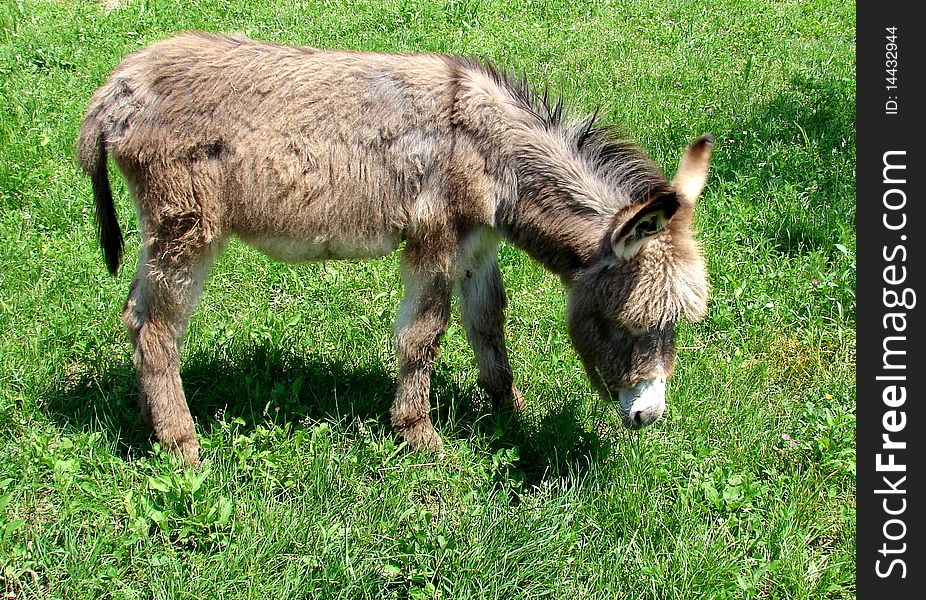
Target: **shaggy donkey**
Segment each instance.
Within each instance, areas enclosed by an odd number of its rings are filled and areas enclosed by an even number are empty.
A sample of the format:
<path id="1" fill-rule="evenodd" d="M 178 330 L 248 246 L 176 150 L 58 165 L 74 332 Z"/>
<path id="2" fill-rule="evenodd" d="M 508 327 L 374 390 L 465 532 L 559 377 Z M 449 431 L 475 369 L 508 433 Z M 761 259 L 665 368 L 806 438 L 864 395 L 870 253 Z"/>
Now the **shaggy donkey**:
<path id="1" fill-rule="evenodd" d="M 567 123 L 561 107 L 484 64 L 454 57 L 427 55 L 388 55 L 271 45 L 243 38 L 189 32 L 130 54 L 92 98 L 77 143 L 78 161 L 92 180 L 101 245 L 109 271 L 116 274 L 124 247 L 107 176 L 107 154 L 111 155 L 134 193 L 143 245 L 123 315 L 133 345 L 143 419 L 152 425 L 158 440 L 191 463 L 198 461 L 199 445 L 179 376 L 178 346 L 213 260 L 233 234 L 273 257 L 291 261 L 370 258 L 384 255 L 405 242 L 401 262 L 406 292 L 396 321 L 399 386 L 390 412 L 393 429 L 414 448 L 438 449 L 443 445 L 429 418 L 430 372 L 449 319 L 452 292 L 459 291 L 464 329 L 474 349 L 482 384 L 497 407 L 521 408 L 523 401 L 513 382 L 503 331 L 505 295 L 496 258 L 499 241 L 505 238 L 561 277 L 569 292 L 568 331 L 594 386 L 605 398 L 618 398 L 626 425 L 635 429 L 659 418 L 665 409 L 665 381 L 674 368 L 674 322 L 683 315 L 693 320 L 705 315 L 708 292 L 705 264 L 689 228 L 696 199 L 706 181 L 712 137 L 700 137 L 686 150 L 673 182 L 631 145 L 618 140 L 593 117 Z"/>

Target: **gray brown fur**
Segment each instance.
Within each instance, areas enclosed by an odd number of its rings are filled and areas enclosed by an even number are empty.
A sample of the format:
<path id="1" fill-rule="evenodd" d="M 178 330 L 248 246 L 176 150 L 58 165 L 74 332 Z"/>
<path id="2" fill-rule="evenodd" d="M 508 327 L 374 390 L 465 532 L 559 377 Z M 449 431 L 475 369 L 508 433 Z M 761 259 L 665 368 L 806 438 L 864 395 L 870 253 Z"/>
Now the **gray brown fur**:
<path id="1" fill-rule="evenodd" d="M 448 323 L 452 292 L 460 293 L 464 327 L 476 355 L 481 381 L 496 404 L 520 407 L 522 398 L 514 386 L 504 339 L 505 294 L 495 255 L 501 238 L 506 238 L 559 275 L 570 290 L 569 331 L 596 387 L 614 389 L 653 369 L 672 370 L 665 349 L 675 319 L 700 317 L 706 309 L 707 287 L 704 263 L 688 228 L 695 198 L 684 198 L 651 162 L 590 118 L 568 124 L 561 109 L 486 65 L 458 58 L 432 55 L 391 55 L 299 48 L 190 32 L 148 47 L 126 57 L 92 99 L 77 141 L 78 161 L 93 180 L 102 246 L 110 272 L 117 269 L 123 246 L 106 174 L 106 157 L 111 155 L 134 195 L 142 236 L 139 264 L 123 314 L 134 348 L 143 417 L 150 422 L 159 441 L 195 464 L 200 450 L 179 377 L 178 347 L 212 261 L 232 234 L 281 260 L 363 259 L 384 255 L 404 243 L 402 266 L 406 295 L 400 308 L 396 334 L 400 381 L 391 413 L 393 429 L 413 447 L 435 449 L 442 445 L 428 417 L 430 372 Z M 703 137 L 689 149 L 688 171 L 705 176 L 710 143 Z M 617 258 L 612 247 L 622 226 L 627 240 L 643 240 L 637 255 Z M 646 231 L 657 211 L 666 230 Z"/>

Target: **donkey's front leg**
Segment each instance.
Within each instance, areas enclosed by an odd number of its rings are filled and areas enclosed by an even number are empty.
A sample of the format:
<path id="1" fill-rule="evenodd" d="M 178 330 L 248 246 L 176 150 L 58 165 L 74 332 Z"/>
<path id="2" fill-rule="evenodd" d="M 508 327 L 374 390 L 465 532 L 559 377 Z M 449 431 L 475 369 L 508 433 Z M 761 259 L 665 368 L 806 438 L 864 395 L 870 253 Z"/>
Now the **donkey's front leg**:
<path id="1" fill-rule="evenodd" d="M 440 450 L 443 446 L 442 441 L 435 431 L 428 414 L 430 407 L 429 395 L 431 370 L 434 361 L 439 352 L 439 340 L 448 327 L 452 286 L 449 277 L 443 274 L 427 274 L 403 264 L 405 295 L 399 310 L 397 325 L 397 348 L 399 371 L 398 391 L 391 409 L 391 423 L 394 431 L 414 449 Z"/>
<path id="2" fill-rule="evenodd" d="M 523 410 L 524 402 L 522 396 L 514 385 L 512 371 L 507 354 L 504 329 L 504 313 L 506 305 L 506 297 L 503 283 L 498 265 L 496 252 L 492 251 L 477 259 L 471 267 L 465 271 L 459 284 L 462 319 L 467 337 L 474 351 L 480 374 L 480 383 L 490 397 L 495 408 L 509 408 L 515 411 Z"/>

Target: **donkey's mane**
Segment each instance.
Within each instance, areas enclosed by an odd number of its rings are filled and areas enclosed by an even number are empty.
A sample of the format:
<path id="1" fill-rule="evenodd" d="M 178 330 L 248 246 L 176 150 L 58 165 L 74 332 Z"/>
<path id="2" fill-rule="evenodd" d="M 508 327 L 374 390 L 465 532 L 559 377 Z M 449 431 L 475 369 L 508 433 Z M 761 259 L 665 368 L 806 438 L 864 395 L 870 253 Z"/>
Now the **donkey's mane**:
<path id="1" fill-rule="evenodd" d="M 585 117 L 576 118 L 572 107 L 560 96 L 551 96 L 546 88 L 540 94 L 530 85 L 525 74 L 518 75 L 507 69 L 501 69 L 489 61 L 465 60 L 468 67 L 482 70 L 499 86 L 509 91 L 522 109 L 535 118 L 538 124 L 548 132 L 561 136 L 566 142 L 609 186 L 621 187 L 635 203 L 657 196 L 673 193 L 671 185 L 663 171 L 652 162 L 641 148 L 621 136 L 617 126 L 605 123 L 600 118 L 600 106 Z"/>

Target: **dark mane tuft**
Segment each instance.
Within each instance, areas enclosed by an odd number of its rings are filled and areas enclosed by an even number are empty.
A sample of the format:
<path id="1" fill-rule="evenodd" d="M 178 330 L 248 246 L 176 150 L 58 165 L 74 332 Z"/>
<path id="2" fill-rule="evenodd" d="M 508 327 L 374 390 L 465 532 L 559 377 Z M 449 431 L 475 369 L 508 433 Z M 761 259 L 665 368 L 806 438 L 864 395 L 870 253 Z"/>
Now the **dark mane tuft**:
<path id="1" fill-rule="evenodd" d="M 634 202 L 642 202 L 652 197 L 672 193 L 671 184 L 661 169 L 655 165 L 637 145 L 621 137 L 616 126 L 600 122 L 600 107 L 596 107 L 592 114 L 575 120 L 562 97 L 552 98 L 547 88 L 540 94 L 530 86 L 524 73 L 518 75 L 506 69 L 500 69 L 490 62 L 467 59 L 459 59 L 471 68 L 481 69 L 496 83 L 510 92 L 522 109 L 532 115 L 545 130 L 560 134 L 599 176 L 610 185 L 621 187 Z"/>

